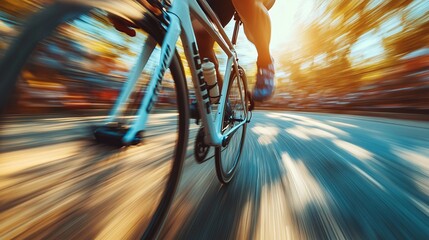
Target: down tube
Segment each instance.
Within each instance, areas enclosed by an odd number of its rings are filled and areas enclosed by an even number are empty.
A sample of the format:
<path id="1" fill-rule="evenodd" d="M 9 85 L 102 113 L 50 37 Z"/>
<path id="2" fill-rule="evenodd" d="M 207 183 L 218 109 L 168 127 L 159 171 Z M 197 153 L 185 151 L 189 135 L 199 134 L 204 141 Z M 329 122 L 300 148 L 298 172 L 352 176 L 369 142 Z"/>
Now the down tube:
<path id="1" fill-rule="evenodd" d="M 156 45 L 156 41 L 152 37 L 148 36 L 148 38 L 144 41 L 141 52 L 139 55 L 138 59 L 126 81 L 121 91 L 121 93 L 114 106 L 112 110 L 109 119 L 106 123 L 115 122 L 117 117 L 123 112 L 126 104 L 131 94 L 135 87 L 138 80 Z"/>
<path id="2" fill-rule="evenodd" d="M 128 131 L 123 140 L 125 143 L 129 143 L 139 131 L 144 130 L 147 119 L 150 112 L 153 106 L 157 100 L 158 94 L 161 88 L 162 80 L 165 72 L 170 65 L 172 59 L 175 54 L 176 48 L 176 44 L 181 32 L 179 19 L 175 15 L 170 14 L 170 23 L 167 30 L 161 49 L 160 62 L 156 68 L 152 76 L 148 85 L 141 105 L 138 111 L 138 115 L 130 130 Z"/>

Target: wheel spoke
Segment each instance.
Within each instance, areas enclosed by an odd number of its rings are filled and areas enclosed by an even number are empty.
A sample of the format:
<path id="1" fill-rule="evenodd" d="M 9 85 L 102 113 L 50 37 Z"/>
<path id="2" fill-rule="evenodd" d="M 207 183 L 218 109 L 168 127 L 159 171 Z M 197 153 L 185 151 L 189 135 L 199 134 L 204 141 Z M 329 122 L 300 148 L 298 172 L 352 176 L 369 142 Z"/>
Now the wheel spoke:
<path id="1" fill-rule="evenodd" d="M 246 128 L 246 123 L 244 123 L 236 130 L 229 135 L 225 146 L 219 147 L 217 148 L 216 157 L 216 165 L 217 175 L 220 181 L 227 184 L 231 179 L 238 165 L 242 150 Z M 225 108 L 225 119 L 223 123 L 222 132 L 225 133 L 241 123 L 246 121 L 245 101 L 247 101 L 246 92 L 244 88 L 243 78 L 238 78 L 236 74 L 232 74 L 227 96 L 228 102 L 227 106 Z"/>

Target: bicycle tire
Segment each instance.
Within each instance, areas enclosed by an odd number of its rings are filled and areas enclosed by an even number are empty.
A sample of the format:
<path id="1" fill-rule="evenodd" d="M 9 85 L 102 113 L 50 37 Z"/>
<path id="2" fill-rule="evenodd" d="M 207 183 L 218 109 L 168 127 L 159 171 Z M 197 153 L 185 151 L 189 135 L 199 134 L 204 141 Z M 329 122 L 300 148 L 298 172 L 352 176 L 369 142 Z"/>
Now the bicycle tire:
<path id="1" fill-rule="evenodd" d="M 91 10 L 88 6 L 66 3 L 56 3 L 45 8 L 31 18 L 27 23 L 25 28 L 8 49 L 0 63 L 0 74 L 1 78 L 0 87 L 0 109 L 3 114 L 12 97 L 16 87 L 20 72 L 29 57 L 39 42 L 51 35 L 55 28 L 66 21 L 80 16 Z M 173 151 L 172 164 L 161 198 L 162 199 L 156 207 L 154 212 L 146 229 L 139 229 L 141 239 L 156 239 L 167 215 L 180 179 L 188 141 L 189 116 L 188 103 L 188 91 L 182 63 L 176 50 L 169 68 L 174 81 L 178 115 L 177 119 L 178 127 L 177 133 L 178 137 Z M 141 20 L 135 22 L 136 25 L 148 33 L 155 39 L 158 44 L 162 43 L 165 33 L 164 29 L 156 18 L 152 16 L 148 16 Z"/>
<path id="2" fill-rule="evenodd" d="M 245 140 L 247 125 L 247 121 L 234 133 L 233 133 L 231 138 L 225 146 L 216 147 L 215 154 L 215 159 L 216 173 L 219 181 L 224 184 L 229 183 L 233 177 L 238 167 Z M 227 93 L 227 98 L 231 106 L 233 118 L 236 118 L 238 113 L 240 119 L 244 119 L 244 109 L 247 108 L 248 102 L 248 96 L 246 83 L 247 82 L 244 70 L 240 66 L 239 68 L 240 78 L 237 78 L 235 71 L 231 74 L 230 84 Z M 242 85 L 242 95 L 246 101 L 244 107 L 240 102 L 236 103 L 232 102 L 235 96 L 231 95 L 233 90 L 237 90 L 237 79 L 240 79 Z M 233 126 L 235 121 L 224 120 L 222 127 L 225 129 Z M 235 97 L 239 102 L 241 97 Z M 225 107 L 225 112 L 229 110 Z M 230 160 L 230 163 L 226 162 Z"/>

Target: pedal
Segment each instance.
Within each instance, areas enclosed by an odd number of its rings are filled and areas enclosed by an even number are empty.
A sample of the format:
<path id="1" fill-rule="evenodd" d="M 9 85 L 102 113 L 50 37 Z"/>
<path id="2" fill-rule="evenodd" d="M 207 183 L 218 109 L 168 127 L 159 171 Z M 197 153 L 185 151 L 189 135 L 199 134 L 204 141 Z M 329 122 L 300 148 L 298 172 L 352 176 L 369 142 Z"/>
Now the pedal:
<path id="1" fill-rule="evenodd" d="M 131 145 L 136 145 L 142 142 L 143 138 L 143 136 L 142 131 L 138 132 L 135 136 L 130 143 L 126 144 L 123 141 L 124 136 L 126 135 L 129 129 L 129 128 L 118 125 L 119 126 L 103 126 L 96 128 L 94 132 L 94 136 L 97 141 L 98 142 L 119 147 Z"/>

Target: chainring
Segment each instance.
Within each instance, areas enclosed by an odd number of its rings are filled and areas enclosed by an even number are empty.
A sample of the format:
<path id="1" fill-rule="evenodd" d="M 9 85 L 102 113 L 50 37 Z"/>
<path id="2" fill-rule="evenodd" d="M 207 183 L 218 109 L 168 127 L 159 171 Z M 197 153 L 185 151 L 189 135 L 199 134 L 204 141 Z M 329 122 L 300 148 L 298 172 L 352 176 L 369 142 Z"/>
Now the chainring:
<path id="1" fill-rule="evenodd" d="M 196 137 L 194 149 L 194 153 L 195 159 L 197 162 L 198 163 L 202 163 L 208 160 L 209 158 L 206 159 L 208 153 L 210 148 L 210 146 L 206 145 L 204 142 L 204 129 L 205 128 L 201 127 L 198 132 Z"/>

